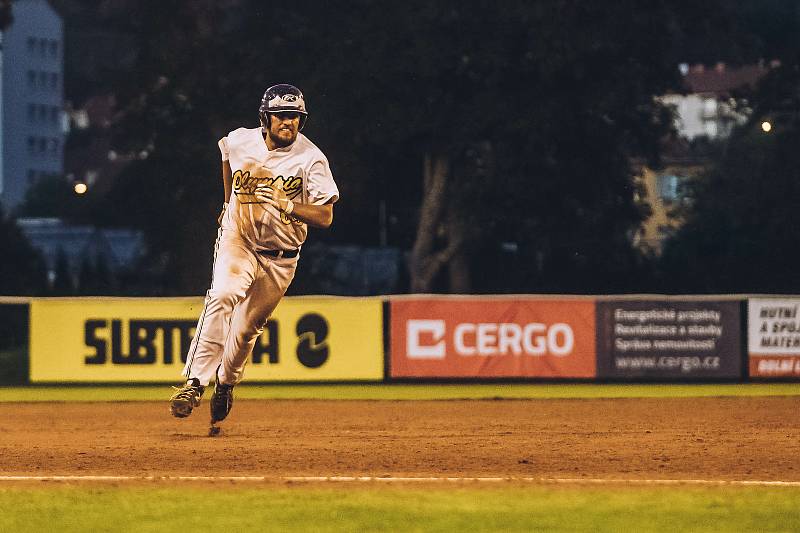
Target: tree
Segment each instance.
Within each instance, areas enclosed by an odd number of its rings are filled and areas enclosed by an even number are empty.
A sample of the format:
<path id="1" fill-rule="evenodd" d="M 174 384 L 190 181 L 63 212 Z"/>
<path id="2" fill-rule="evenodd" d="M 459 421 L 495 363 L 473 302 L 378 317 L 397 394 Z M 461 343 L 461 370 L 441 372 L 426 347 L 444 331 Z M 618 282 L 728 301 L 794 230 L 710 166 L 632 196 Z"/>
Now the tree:
<path id="1" fill-rule="evenodd" d="M 5 216 L 0 208 L 0 248 L 3 252 L 0 256 L 0 295 L 35 295 L 43 293 L 46 284 L 46 271 L 43 259 L 32 247 L 13 221 Z"/>
<path id="2" fill-rule="evenodd" d="M 13 21 L 13 17 L 12 0 L 0 0 L 0 30 L 4 30 L 10 26 Z"/>
<path id="3" fill-rule="evenodd" d="M 690 201 L 685 224 L 665 248 L 661 266 L 664 286 L 669 290 L 684 292 L 792 293 L 797 291 L 796 266 L 800 260 L 800 222 L 796 213 L 800 198 L 800 154 L 797 149 L 800 138 L 800 60 L 787 58 L 781 67 L 771 72 L 762 82 L 754 99 L 754 113 L 749 122 L 734 132 L 721 156 L 710 171 L 690 184 L 688 190 Z M 765 119 L 774 125 L 768 134 L 760 126 Z"/>
<path id="4" fill-rule="evenodd" d="M 98 224 L 139 228 L 146 233 L 149 265 L 160 265 L 164 292 L 179 294 L 196 292 L 210 280 L 210 253 L 217 215 L 223 199 L 216 140 L 231 129 L 228 105 L 242 92 L 229 85 L 225 77 L 226 55 L 236 47 L 230 32 L 216 32 L 217 23 L 224 21 L 226 11 L 214 1 L 188 3 L 174 0 L 163 2 L 109 2 L 104 11 L 105 20 L 130 37 L 130 62 L 112 76 L 120 110 L 114 139 L 117 150 L 131 161 L 117 178 L 106 198 L 105 209 L 98 211 Z"/>
<path id="5" fill-rule="evenodd" d="M 95 284 L 97 275 L 95 267 L 92 263 L 90 256 L 84 255 L 82 258 L 78 276 L 78 292 L 83 295 L 90 295 L 94 293 L 96 285 Z"/>
<path id="6" fill-rule="evenodd" d="M 103 2 L 106 20 L 131 36 L 130 61 L 114 78 L 121 111 L 115 129 L 120 152 L 136 156 L 110 194 L 105 221 L 145 229 L 151 264 L 163 264 L 170 292 L 199 292 L 210 276 L 209 251 L 221 198 L 216 140 L 236 126 L 255 125 L 259 93 L 274 82 L 293 81 L 309 95 L 309 134 L 330 157 L 342 194 L 332 233 L 311 238 L 377 245 L 383 205 L 390 214 L 389 243 L 411 249 L 410 273 L 412 290 L 573 292 L 624 290 L 644 267 L 629 238 L 647 212 L 636 200 L 630 157 L 657 157 L 658 139 L 670 128 L 671 116 L 652 97 L 678 85 L 679 42 L 700 24 L 710 24 L 718 2 L 678 7 L 666 0 L 644 3 L 628 0 L 607 5 L 573 0 L 526 1 L 457 3 L 412 1 L 381 3 L 359 0 L 308 8 L 300 3 L 282 5 L 279 21 L 263 1 L 236 0 L 236 10 L 208 0 L 190 3 L 172 0 L 161 2 Z M 515 270 L 498 265 L 501 242 L 515 250 Z"/>
<path id="7" fill-rule="evenodd" d="M 97 294 L 102 295 L 111 294 L 113 293 L 114 285 L 113 276 L 110 270 L 108 262 L 108 258 L 105 254 L 97 253 L 95 257 L 95 262 L 94 269 L 96 276 L 94 287 Z"/>
<path id="8" fill-rule="evenodd" d="M 59 296 L 66 296 L 75 294 L 75 286 L 67 255 L 63 248 L 59 247 L 57 251 L 54 271 L 55 275 L 53 282 L 52 289 L 53 294 Z"/>
<path id="9" fill-rule="evenodd" d="M 469 273 L 476 272 L 484 290 L 502 290 L 509 277 L 496 275 L 497 262 L 479 260 L 496 255 L 499 241 L 518 245 L 522 269 L 517 290 L 602 290 L 627 283 L 639 260 L 629 237 L 647 212 L 637 204 L 629 158 L 636 155 L 655 156 L 658 139 L 669 129 L 671 117 L 652 97 L 677 84 L 677 58 L 669 39 L 693 11 L 676 12 L 665 3 L 597 5 L 577 2 L 505 2 L 502 10 L 488 2 L 437 4 L 413 2 L 388 6 L 357 2 L 335 13 L 325 13 L 321 39 L 336 55 L 320 50 L 310 64 L 319 88 L 344 97 L 327 101 L 323 112 L 331 117 L 325 125 L 335 136 L 338 149 L 382 154 L 374 158 L 388 163 L 353 175 L 372 178 L 374 191 L 388 191 L 395 203 L 418 204 L 410 264 L 412 291 L 474 290 Z M 353 219 L 375 218 L 368 205 L 377 205 L 375 193 L 360 200 Z M 391 163 L 401 158 L 415 162 L 401 174 L 392 172 Z M 344 25 L 350 28 L 346 39 L 338 39 L 336 34 Z M 357 125 L 335 117 L 350 117 L 358 109 Z M 404 182 L 417 183 L 410 190 Z"/>
<path id="10" fill-rule="evenodd" d="M 52 174 L 38 179 L 26 192 L 24 201 L 17 209 L 17 215 L 23 217 L 53 217 L 60 218 L 73 222 L 85 222 L 92 219 L 92 202 L 95 201 L 94 192 L 90 191 L 83 195 L 79 195 L 75 192 L 71 183 L 63 176 Z"/>
<path id="11" fill-rule="evenodd" d="M 88 255 L 84 255 L 81 261 L 78 277 L 78 292 L 82 295 L 101 295 L 110 294 L 113 287 L 111 271 L 110 272 L 106 255 L 98 251 L 93 258 Z"/>

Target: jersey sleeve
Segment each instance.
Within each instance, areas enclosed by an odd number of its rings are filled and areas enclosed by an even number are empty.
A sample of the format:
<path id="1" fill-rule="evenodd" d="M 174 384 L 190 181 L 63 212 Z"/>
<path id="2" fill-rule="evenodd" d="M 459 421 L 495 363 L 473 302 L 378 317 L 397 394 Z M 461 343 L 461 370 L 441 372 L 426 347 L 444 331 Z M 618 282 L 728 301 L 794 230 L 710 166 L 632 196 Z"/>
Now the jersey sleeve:
<path id="1" fill-rule="evenodd" d="M 339 197 L 339 190 L 334 180 L 327 160 L 323 158 L 315 162 L 311 167 L 309 172 L 307 184 L 308 194 L 308 200 L 310 204 L 321 205 L 338 201 Z"/>
<path id="2" fill-rule="evenodd" d="M 222 161 L 228 161 L 230 154 L 228 144 L 228 140 L 227 136 L 222 138 L 218 141 L 218 145 L 221 153 L 221 157 Z"/>

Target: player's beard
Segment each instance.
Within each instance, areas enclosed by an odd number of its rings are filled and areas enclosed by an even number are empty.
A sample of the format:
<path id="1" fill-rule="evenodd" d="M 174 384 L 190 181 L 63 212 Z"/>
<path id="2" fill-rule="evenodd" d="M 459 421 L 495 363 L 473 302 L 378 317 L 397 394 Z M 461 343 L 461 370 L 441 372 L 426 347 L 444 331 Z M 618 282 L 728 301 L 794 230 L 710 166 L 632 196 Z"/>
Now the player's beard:
<path id="1" fill-rule="evenodd" d="M 287 140 L 287 139 L 274 134 L 270 129 L 267 133 L 271 140 L 275 145 L 277 147 L 281 148 L 286 147 L 292 144 L 296 140 L 297 136 L 297 132 L 292 132 L 291 139 Z"/>

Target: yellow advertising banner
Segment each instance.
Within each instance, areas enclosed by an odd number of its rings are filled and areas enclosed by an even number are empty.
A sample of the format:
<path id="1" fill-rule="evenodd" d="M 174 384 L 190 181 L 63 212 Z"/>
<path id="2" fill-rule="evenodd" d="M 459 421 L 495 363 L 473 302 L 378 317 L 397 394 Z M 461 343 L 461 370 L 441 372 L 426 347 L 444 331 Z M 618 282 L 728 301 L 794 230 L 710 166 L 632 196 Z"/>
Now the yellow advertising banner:
<path id="1" fill-rule="evenodd" d="M 203 298 L 43 298 L 31 300 L 30 309 L 30 379 L 31 383 L 58 382 L 180 382 L 183 365 L 203 307 Z M 278 306 L 257 342 L 245 371 L 245 381 L 381 381 L 384 374 L 382 300 L 377 298 L 287 297 Z"/>

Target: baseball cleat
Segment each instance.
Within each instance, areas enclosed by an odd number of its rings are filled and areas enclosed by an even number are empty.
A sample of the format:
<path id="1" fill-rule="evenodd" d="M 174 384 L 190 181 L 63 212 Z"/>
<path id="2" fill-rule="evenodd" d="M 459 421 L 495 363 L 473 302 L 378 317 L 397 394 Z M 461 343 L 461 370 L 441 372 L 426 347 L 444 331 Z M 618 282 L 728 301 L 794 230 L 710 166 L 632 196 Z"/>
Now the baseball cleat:
<path id="1" fill-rule="evenodd" d="M 217 422 L 224 420 L 228 415 L 232 407 L 233 401 L 233 391 L 234 385 L 228 385 L 222 384 L 217 380 L 215 384 L 215 389 L 210 401 L 211 417 L 212 426 Z"/>
<path id="2" fill-rule="evenodd" d="M 179 418 L 184 418 L 189 416 L 194 408 L 199 406 L 205 388 L 202 386 L 197 378 L 192 378 L 185 383 L 182 387 L 172 387 L 175 391 L 170 400 L 170 411 L 173 416 Z"/>

